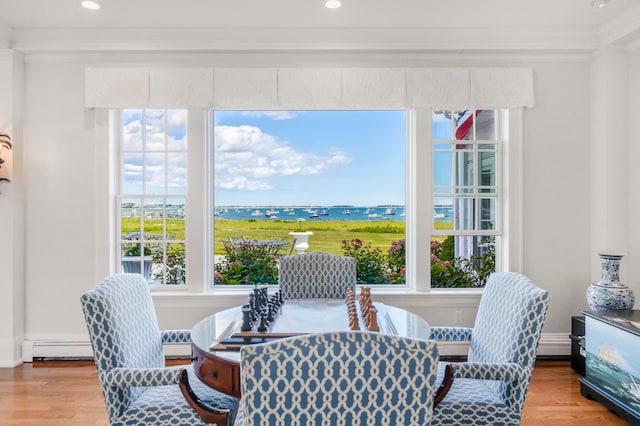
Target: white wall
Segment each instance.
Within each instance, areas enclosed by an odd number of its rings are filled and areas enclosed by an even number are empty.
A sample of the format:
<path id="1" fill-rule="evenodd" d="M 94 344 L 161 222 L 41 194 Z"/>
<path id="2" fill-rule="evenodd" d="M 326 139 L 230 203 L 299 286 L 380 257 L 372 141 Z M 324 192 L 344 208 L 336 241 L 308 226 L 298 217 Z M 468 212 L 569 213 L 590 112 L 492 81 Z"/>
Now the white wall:
<path id="1" fill-rule="evenodd" d="M 632 288 L 636 296 L 636 309 L 640 309 L 640 198 L 639 194 L 640 176 L 640 120 L 636 117 L 640 117 L 640 47 L 629 55 L 629 71 L 628 75 L 629 81 L 629 107 L 626 114 L 628 126 L 628 157 L 627 161 L 628 169 L 628 239 L 629 243 L 628 254 L 623 260 L 622 265 L 621 280 Z"/>
<path id="2" fill-rule="evenodd" d="M 13 141 L 12 155 L 13 159 L 13 170 L 12 183 L 0 182 L 0 367 L 17 365 L 21 359 L 21 347 L 24 335 L 24 243 L 23 239 L 24 231 L 24 205 L 23 182 L 21 175 L 22 146 L 19 142 L 22 138 L 23 80 L 24 76 L 22 58 L 10 51 L 0 50 L 0 132 L 9 134 Z"/>
<path id="3" fill-rule="evenodd" d="M 120 56 L 33 55 L 27 56 L 25 75 L 26 95 L 24 143 L 24 178 L 26 185 L 26 252 L 25 359 L 44 351 L 50 355 L 55 351 L 47 342 L 70 347 L 64 355 L 78 354 L 74 342 L 88 341 L 79 302 L 79 295 L 96 284 L 96 271 L 104 270 L 105 265 L 96 263 L 94 252 L 107 243 L 95 239 L 96 218 L 105 217 L 95 210 L 103 205 L 103 195 L 95 192 L 97 177 L 94 157 L 100 153 L 94 137 L 94 111 L 84 109 L 84 68 L 108 63 L 112 64 L 241 66 L 533 66 L 536 100 L 535 108 L 524 110 L 524 273 L 551 292 L 551 309 L 544 332 L 548 354 L 568 354 L 570 318 L 586 308 L 585 291 L 590 282 L 590 266 L 596 260 L 589 247 L 589 57 L 541 56 L 510 58 L 474 56 L 465 58 L 440 56 L 436 59 L 407 54 L 393 56 L 373 55 L 308 55 L 212 56 L 187 55 L 180 57 L 128 55 Z M 479 297 L 477 293 L 455 298 L 440 294 L 418 296 L 380 296 L 381 301 L 406 308 L 421 315 L 432 324 L 454 324 L 453 310 L 462 310 L 465 325 L 472 325 Z M 189 327 L 207 314 L 243 302 L 245 297 L 182 296 L 156 297 L 160 325 L 164 328 Z M 640 279 L 640 269 L 633 274 Z"/>
<path id="4" fill-rule="evenodd" d="M 551 291 L 551 308 L 545 332 L 570 332 L 570 317 L 587 308 L 585 292 L 590 282 L 590 264 L 593 260 L 590 247 L 589 128 L 589 62 L 575 62 L 559 63 L 548 62 L 535 64 L 536 107 L 525 111 L 524 170 L 524 273 L 541 286 Z"/>

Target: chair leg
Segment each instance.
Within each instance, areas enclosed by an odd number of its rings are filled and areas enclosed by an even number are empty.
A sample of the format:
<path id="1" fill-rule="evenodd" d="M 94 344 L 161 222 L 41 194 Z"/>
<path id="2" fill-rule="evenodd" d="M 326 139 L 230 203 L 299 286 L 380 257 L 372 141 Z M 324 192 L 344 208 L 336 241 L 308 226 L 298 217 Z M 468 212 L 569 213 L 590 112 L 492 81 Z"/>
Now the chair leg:
<path id="1" fill-rule="evenodd" d="M 453 367 L 448 363 L 445 367 L 445 372 L 442 383 L 436 391 L 434 399 L 434 408 L 443 400 L 449 391 L 453 383 L 454 375 L 453 371 Z"/>
<path id="2" fill-rule="evenodd" d="M 191 406 L 201 417 L 204 422 L 208 424 L 212 424 L 220 426 L 229 426 L 229 410 L 216 410 L 206 406 L 194 392 L 189 383 L 187 369 L 182 369 L 180 375 L 180 381 L 179 386 L 186 400 Z"/>

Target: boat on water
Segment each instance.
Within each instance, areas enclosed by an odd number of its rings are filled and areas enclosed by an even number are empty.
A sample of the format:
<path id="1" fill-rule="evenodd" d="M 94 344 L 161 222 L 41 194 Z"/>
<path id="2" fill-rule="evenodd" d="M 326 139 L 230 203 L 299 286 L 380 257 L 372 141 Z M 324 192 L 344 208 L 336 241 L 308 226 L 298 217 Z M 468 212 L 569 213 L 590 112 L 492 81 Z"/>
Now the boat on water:
<path id="1" fill-rule="evenodd" d="M 343 215 L 350 215 L 351 213 L 349 209 L 346 209 L 342 211 Z"/>
<path id="2" fill-rule="evenodd" d="M 372 213 L 368 214 L 368 217 L 371 218 L 376 218 L 380 217 L 380 214 L 376 213 Z"/>
<path id="3" fill-rule="evenodd" d="M 320 211 L 319 215 L 322 216 L 328 216 L 329 214 L 327 210 L 323 210 L 321 211 Z"/>
<path id="4" fill-rule="evenodd" d="M 433 214 L 433 218 L 436 219 L 444 218 L 445 216 L 445 214 L 444 213 L 440 213 L 434 210 Z"/>
<path id="5" fill-rule="evenodd" d="M 262 214 L 263 213 L 259 210 L 256 210 L 250 214 L 253 216 L 261 216 Z"/>
<path id="6" fill-rule="evenodd" d="M 309 218 L 318 218 L 319 216 L 318 212 L 313 210 L 309 212 Z"/>
<path id="7" fill-rule="evenodd" d="M 392 208 L 386 208 L 384 212 L 383 211 L 383 215 L 394 215 L 396 214 L 393 210 Z"/>
<path id="8" fill-rule="evenodd" d="M 280 212 L 279 211 L 270 209 L 265 212 L 265 216 L 267 217 L 271 217 L 276 215 Z"/>

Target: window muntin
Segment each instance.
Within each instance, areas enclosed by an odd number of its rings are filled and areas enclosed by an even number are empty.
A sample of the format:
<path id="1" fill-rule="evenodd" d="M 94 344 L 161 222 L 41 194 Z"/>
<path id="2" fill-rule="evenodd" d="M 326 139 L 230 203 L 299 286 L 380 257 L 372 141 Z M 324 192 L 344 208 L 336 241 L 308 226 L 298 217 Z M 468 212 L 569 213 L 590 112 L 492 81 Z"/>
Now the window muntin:
<path id="1" fill-rule="evenodd" d="M 154 109 L 124 109 L 120 111 L 119 123 L 120 135 L 118 147 L 119 178 L 117 188 L 117 200 L 119 216 L 118 227 L 121 267 L 124 272 L 142 273 L 151 285 L 185 285 L 186 222 L 187 170 L 187 155 L 186 110 Z"/>

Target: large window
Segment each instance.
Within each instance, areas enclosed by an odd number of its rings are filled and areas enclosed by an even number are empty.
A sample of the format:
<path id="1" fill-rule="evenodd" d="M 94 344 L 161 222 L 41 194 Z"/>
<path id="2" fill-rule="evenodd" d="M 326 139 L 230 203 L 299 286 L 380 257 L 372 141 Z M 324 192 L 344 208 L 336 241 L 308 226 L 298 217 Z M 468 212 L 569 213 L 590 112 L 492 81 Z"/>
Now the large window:
<path id="1" fill-rule="evenodd" d="M 118 234 L 120 245 L 121 266 L 123 271 L 143 274 L 151 285 L 185 285 L 185 257 L 186 247 L 185 234 L 187 183 L 187 155 L 186 122 L 187 114 L 185 110 L 154 110 L 124 109 L 119 118 L 119 177 L 117 196 L 120 216 Z"/>
<path id="2" fill-rule="evenodd" d="M 115 126 L 118 152 L 117 217 L 118 264 L 123 271 L 142 273 L 153 287 L 201 290 L 257 284 L 276 284 L 279 258 L 304 250 L 328 252 L 357 257 L 358 283 L 416 289 L 482 287 L 490 273 L 501 268 L 510 239 L 505 237 L 505 203 L 503 167 L 508 138 L 508 110 L 497 110 L 279 111 L 229 111 L 125 109 L 117 112 Z"/>
<path id="3" fill-rule="evenodd" d="M 279 256 L 298 253 L 303 238 L 306 252 L 325 252 L 356 257 L 358 283 L 405 285 L 405 207 L 406 111 L 217 111 L 213 112 L 214 128 L 214 225 L 215 285 L 277 283 Z"/>
<path id="4" fill-rule="evenodd" d="M 434 229 L 431 244 L 431 287 L 483 287 L 489 274 L 495 271 L 495 249 L 502 231 L 500 216 L 502 210 L 500 185 L 501 179 L 501 150 L 503 129 L 501 123 L 505 122 L 505 112 L 496 110 L 433 111 L 432 120 L 433 170 L 433 183 Z"/>

